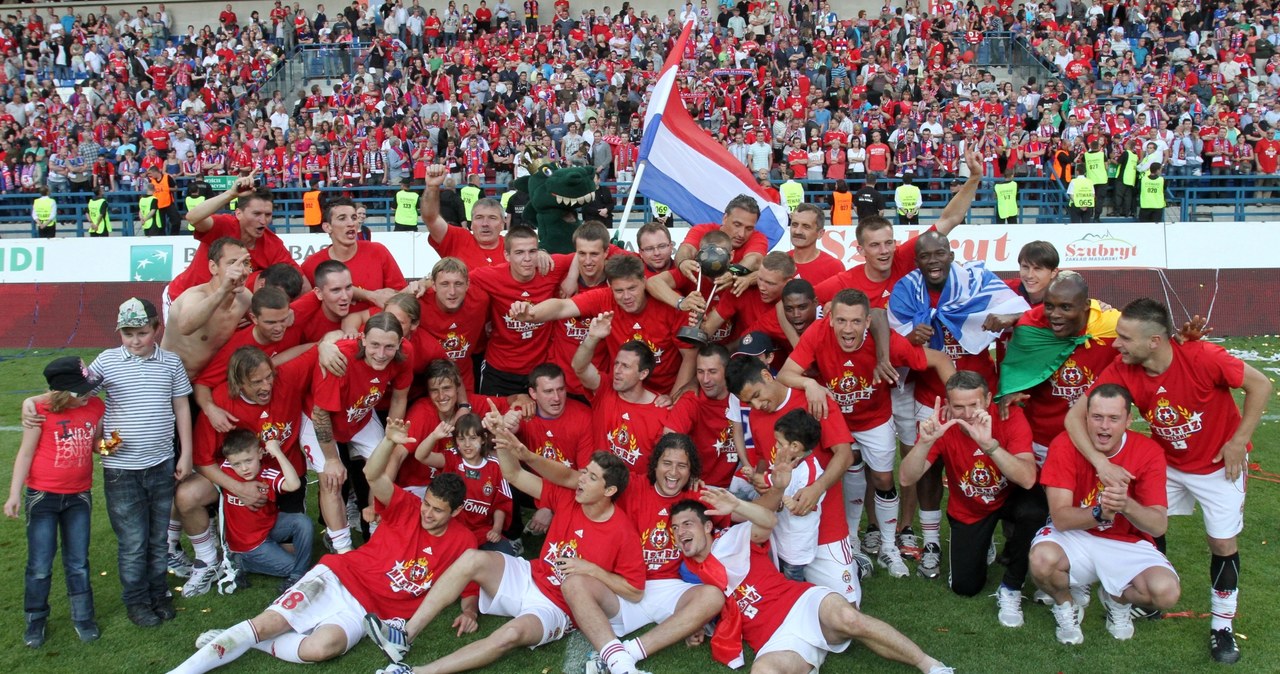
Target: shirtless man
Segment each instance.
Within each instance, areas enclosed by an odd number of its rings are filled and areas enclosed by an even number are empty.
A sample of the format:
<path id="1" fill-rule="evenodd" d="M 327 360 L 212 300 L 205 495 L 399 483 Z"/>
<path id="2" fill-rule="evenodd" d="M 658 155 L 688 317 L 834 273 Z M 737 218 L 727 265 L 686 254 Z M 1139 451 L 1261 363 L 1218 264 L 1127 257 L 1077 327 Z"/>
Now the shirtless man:
<path id="1" fill-rule="evenodd" d="M 229 340 L 250 306 L 252 296 L 244 284 L 251 270 L 250 254 L 243 244 L 234 238 L 224 237 L 213 242 L 208 251 L 208 262 L 211 278 L 206 282 L 188 289 L 175 299 L 170 308 L 161 347 L 177 354 L 181 359 L 190 379 L 194 381 L 221 346 Z"/>

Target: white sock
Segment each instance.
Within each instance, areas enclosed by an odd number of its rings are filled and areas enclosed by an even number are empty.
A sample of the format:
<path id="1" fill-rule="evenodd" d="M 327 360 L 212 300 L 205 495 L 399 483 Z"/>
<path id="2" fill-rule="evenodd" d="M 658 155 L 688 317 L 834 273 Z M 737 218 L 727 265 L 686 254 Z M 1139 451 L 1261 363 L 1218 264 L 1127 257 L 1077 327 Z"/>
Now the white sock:
<path id="1" fill-rule="evenodd" d="M 623 674 L 635 672 L 635 662 L 633 658 L 619 640 L 613 639 L 601 648 L 600 653 L 607 665 L 611 674 Z"/>
<path id="2" fill-rule="evenodd" d="M 245 653 L 257 642 L 257 635 L 250 621 L 246 620 L 227 629 L 214 640 L 200 649 L 184 662 L 169 674 L 202 674 L 229 663 Z"/>
<path id="3" fill-rule="evenodd" d="M 205 563 L 206 566 L 212 566 L 217 564 L 217 541 L 211 527 L 202 533 L 190 538 L 191 543 L 197 559 Z"/>
<path id="4" fill-rule="evenodd" d="M 349 528 L 345 527 L 337 530 L 331 529 L 326 529 L 327 533 L 334 548 L 339 553 L 351 550 L 353 547 Z"/>
<path id="5" fill-rule="evenodd" d="M 292 663 L 303 664 L 307 662 L 301 659 L 299 652 L 300 646 L 306 637 L 299 633 L 290 631 L 271 639 L 259 642 L 253 645 L 254 649 L 267 653 L 280 660 Z"/>
<path id="6" fill-rule="evenodd" d="M 843 489 L 845 500 L 846 517 L 850 533 L 856 537 L 864 509 L 867 480 L 864 464 L 860 463 L 848 469 L 843 478 Z"/>
<path id="7" fill-rule="evenodd" d="M 632 639 L 621 642 L 626 651 L 633 659 L 637 663 L 647 658 L 647 653 L 641 643 L 638 639 Z"/>
<path id="8" fill-rule="evenodd" d="M 882 546 L 896 547 L 895 537 L 900 509 L 900 501 L 896 491 L 889 492 L 893 496 L 889 498 L 883 496 L 884 492 L 877 490 L 875 501 L 875 509 L 881 538 Z"/>
<path id="9" fill-rule="evenodd" d="M 181 545 L 182 523 L 177 520 L 169 519 L 167 534 L 168 551 L 172 553 L 181 550 Z"/>
<path id="10" fill-rule="evenodd" d="M 934 543 L 940 546 L 940 523 L 942 518 L 942 514 L 941 510 L 920 510 L 919 515 L 919 520 L 922 532 L 924 544 Z"/>
<path id="11" fill-rule="evenodd" d="M 1236 614 L 1238 595 L 1238 589 L 1221 592 L 1211 589 L 1210 597 L 1211 615 L 1211 629 L 1216 630 L 1233 627 L 1233 620 Z"/>

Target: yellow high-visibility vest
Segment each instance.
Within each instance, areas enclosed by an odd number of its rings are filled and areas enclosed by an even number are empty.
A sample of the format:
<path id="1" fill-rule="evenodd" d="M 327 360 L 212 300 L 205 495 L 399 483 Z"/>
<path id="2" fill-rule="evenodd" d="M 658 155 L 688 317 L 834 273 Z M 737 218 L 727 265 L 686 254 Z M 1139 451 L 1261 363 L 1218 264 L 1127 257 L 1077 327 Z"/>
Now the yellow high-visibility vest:
<path id="1" fill-rule="evenodd" d="M 90 233 L 95 234 L 108 234 L 112 231 L 110 219 L 110 212 L 105 198 L 89 199 L 87 206 L 91 226 Z"/>
<path id="2" fill-rule="evenodd" d="M 1094 184 L 1085 176 L 1079 176 L 1071 183 L 1075 185 L 1072 196 L 1072 205 L 1077 208 L 1093 208 L 1095 204 L 1095 191 Z"/>
<path id="3" fill-rule="evenodd" d="M 798 205 L 804 201 L 804 189 L 801 184 L 793 180 L 788 180 L 779 186 L 779 192 L 789 212 L 793 212 Z"/>
<path id="4" fill-rule="evenodd" d="M 997 183 L 993 188 L 995 193 L 997 205 L 997 214 L 999 218 L 1004 219 L 1015 217 L 1018 213 L 1017 193 L 1018 187 L 1015 181 Z"/>
<path id="5" fill-rule="evenodd" d="M 1141 184 L 1139 202 L 1139 207 L 1143 209 L 1164 209 L 1166 205 L 1163 176 L 1152 179 L 1145 173 L 1141 178 Z"/>
<path id="6" fill-rule="evenodd" d="M 401 226 L 416 227 L 418 220 L 418 207 L 419 195 L 411 191 L 406 190 L 402 190 L 396 193 L 395 200 L 396 206 L 393 219 L 395 224 Z"/>
<path id="7" fill-rule="evenodd" d="M 468 185 L 458 190 L 459 194 L 464 206 L 464 213 L 466 221 L 470 221 L 472 217 L 472 209 L 474 205 L 480 198 L 482 193 L 481 189 L 472 185 Z"/>
<path id="8" fill-rule="evenodd" d="M 895 191 L 895 200 L 898 204 L 897 211 L 900 215 L 907 216 L 913 216 L 918 213 L 921 200 L 921 192 L 919 188 L 914 185 L 900 185 Z"/>

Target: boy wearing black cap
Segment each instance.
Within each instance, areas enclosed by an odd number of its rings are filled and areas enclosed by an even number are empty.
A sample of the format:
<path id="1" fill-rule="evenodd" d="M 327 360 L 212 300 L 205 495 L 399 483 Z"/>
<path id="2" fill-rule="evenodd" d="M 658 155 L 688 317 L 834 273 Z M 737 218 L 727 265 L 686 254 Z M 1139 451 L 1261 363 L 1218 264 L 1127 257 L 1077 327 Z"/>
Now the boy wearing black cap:
<path id="1" fill-rule="evenodd" d="M 100 637 L 95 618 L 88 560 L 91 509 L 92 455 L 96 441 L 101 437 L 101 421 L 106 407 L 101 399 L 88 395 L 97 385 L 78 357 L 64 357 L 53 361 L 43 370 L 51 392 L 35 406 L 45 420 L 37 426 L 25 428 L 15 462 L 5 515 L 18 518 L 20 498 L 27 513 L 28 558 L 25 577 L 24 608 L 27 628 L 23 640 L 28 647 L 39 648 L 45 642 L 45 629 L 50 610 L 48 603 L 53 558 L 58 551 L 58 530 L 62 530 L 62 558 L 73 623 L 81 641 L 90 642 Z"/>

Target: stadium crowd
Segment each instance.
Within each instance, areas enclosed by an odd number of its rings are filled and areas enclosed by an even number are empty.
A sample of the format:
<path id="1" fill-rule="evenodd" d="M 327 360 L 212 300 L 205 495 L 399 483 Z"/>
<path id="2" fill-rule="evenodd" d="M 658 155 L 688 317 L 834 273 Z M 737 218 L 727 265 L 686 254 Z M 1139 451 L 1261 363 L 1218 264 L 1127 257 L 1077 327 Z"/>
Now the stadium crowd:
<path id="1" fill-rule="evenodd" d="M 1053 245 L 1036 241 L 1019 251 L 1019 276 L 1005 283 L 979 264 L 956 264 L 948 235 L 963 223 L 981 183 L 1012 169 L 979 140 L 1031 124 L 1015 114 L 963 110 L 953 82 L 932 65 L 902 74 L 894 62 L 933 63 L 934 55 L 907 53 L 931 15 L 911 5 L 847 26 L 820 7 L 728 7 L 722 39 L 716 14 L 692 5 L 648 25 L 629 11 L 573 23 L 562 0 L 552 25 L 568 42 L 524 36 L 517 12 L 482 2 L 456 30 L 422 35 L 454 49 L 433 75 L 380 46 L 416 29 L 393 8 L 343 16 L 357 31 L 382 31 L 349 80 L 379 83 L 346 140 L 421 141 L 422 106 L 454 107 L 429 148 L 510 146 L 541 130 L 547 154 L 576 132 L 611 152 L 600 178 L 621 170 L 613 148 L 627 144 L 665 36 L 686 16 L 702 25 L 688 101 L 714 135 L 749 134 L 773 168 L 789 163 L 785 142 L 805 147 L 810 122 L 842 148 L 841 125 L 868 132 L 864 172 L 954 179 L 948 204 L 926 232 L 897 245 L 891 223 L 873 211 L 857 218 L 856 241 L 866 262 L 849 268 L 817 246 L 830 219 L 822 206 L 802 201 L 790 209 L 790 252 L 769 251 L 754 197 L 730 199 L 721 222 L 698 224 L 678 243 L 660 221 L 639 228 L 636 254 L 612 246 L 607 225 L 589 218 L 571 231 L 572 253 L 552 255 L 491 196 L 474 201 L 465 227 L 443 216 L 448 182 L 499 167 L 451 160 L 448 151 L 422 161 L 420 219 L 440 260 L 425 279 L 406 279 L 387 248 L 363 238 L 356 203 L 340 195 L 325 201 L 320 226 L 332 244 L 298 264 L 271 228 L 275 195 L 262 157 L 268 144 L 247 104 L 229 114 L 261 148 L 230 187 L 192 206 L 184 216 L 200 245 L 193 262 L 155 298 L 126 298 L 115 323 L 122 342 L 86 365 L 72 356 L 48 364 L 49 393 L 27 400 L 6 515 L 27 514 L 26 645 L 41 648 L 50 624 L 51 559 L 61 548 L 74 628 L 84 642 L 99 638 L 87 561 L 93 455 L 100 454 L 126 613 L 141 628 L 177 618 L 166 574 L 184 577 L 183 598 L 234 590 L 248 572 L 280 578 L 280 596 L 259 615 L 201 635 L 176 672 L 208 672 L 255 649 L 289 662 L 338 658 L 367 635 L 392 659 L 387 674 L 476 670 L 515 648 L 550 643 L 578 630 L 594 651 L 586 671 L 630 674 L 662 647 L 707 639 L 717 662 L 740 663 L 745 640 L 757 671 L 808 672 L 857 640 L 882 656 L 933 674 L 953 671 L 884 621 L 861 612 L 861 580 L 874 571 L 940 581 L 965 598 L 981 594 L 996 566 L 995 617 L 1007 629 L 1023 626 L 1024 587 L 1051 610 L 1059 643 L 1081 644 L 1084 609 L 1095 595 L 1112 638 L 1132 639 L 1136 620 L 1175 606 L 1183 586 L 1164 553 L 1168 516 L 1202 513 L 1209 550 L 1210 658 L 1233 664 L 1246 453 L 1272 390 L 1266 376 L 1203 339 L 1196 321 L 1177 329 L 1167 307 L 1149 298 L 1093 298 L 1083 275 L 1061 268 Z M 406 663 L 414 639 L 455 602 L 462 608 L 450 631 L 476 632 L 479 613 L 513 618 L 492 633 L 416 670 Z M 1009 16 L 1011 7 L 945 7 L 938 59 L 982 98 L 977 77 L 947 33 Z M 849 84 L 867 112 L 824 114 L 841 58 L 813 69 L 802 35 L 834 56 L 856 51 L 869 61 Z M 922 172 L 910 120 L 925 134 L 932 115 L 958 119 L 951 171 Z M 249 54 L 284 36 L 242 21 L 228 4 L 219 31 L 250 38 Z M 1043 50 L 1060 18 L 1087 14 L 1065 3 L 1025 23 Z M 746 93 L 741 111 L 715 112 L 734 77 Z M 338 28 L 294 14 L 299 42 Z M 492 69 L 493 97 L 473 105 L 480 62 Z M 284 129 L 316 129 L 305 98 Z M 1236 21 L 1224 3 L 1221 14 L 1184 12 L 1180 20 Z M 1149 436 L 1128 429 L 1134 405 L 1152 429 Z M 360 182 L 378 173 L 362 156 L 353 160 Z M 312 559 L 317 517 L 328 554 Z M 1141 15 L 1131 6 L 1119 25 L 1126 31 Z M 136 17 L 106 29 L 130 36 Z"/>
<path id="2" fill-rule="evenodd" d="M 911 176 L 939 190 L 966 173 L 961 156 L 972 145 L 982 154 L 987 177 L 1054 176 L 1067 184 L 1093 149 L 1089 177 L 1099 187 L 1098 204 L 1132 216 L 1140 177 L 1158 163 L 1169 176 L 1201 175 L 1221 182 L 1236 174 L 1276 174 L 1280 32 L 1271 3 L 1115 3 L 911 2 L 895 7 L 886 2 L 878 16 L 841 17 L 823 3 L 691 3 L 657 17 L 625 5 L 618 11 L 503 2 L 431 10 L 415 2 L 356 4 L 336 11 L 279 3 L 266 15 L 240 16 L 228 5 L 216 27 L 185 25 L 166 8 L 88 12 L 83 4 L 40 12 L 15 9 L 4 18 L 0 191 L 58 193 L 159 189 L 166 173 L 179 191 L 202 177 L 256 172 L 269 187 L 386 185 L 391 192 L 406 178 L 422 183 L 427 165 L 443 162 L 459 187 L 472 176 L 501 188 L 523 171 L 521 157 L 531 146 L 562 162 L 593 166 L 603 181 L 628 181 L 637 159 L 641 114 L 658 66 L 685 19 L 697 23 L 682 93 L 691 112 L 733 155 L 775 186 L 791 176 L 833 189 L 840 179 L 856 186 L 867 176 Z M 289 57 L 322 60 L 334 81 L 262 97 L 257 88 Z M 984 63 L 1008 61 L 1012 37 L 1026 42 L 1054 75 L 1016 87 Z M 321 49 L 291 56 L 297 44 Z"/>

